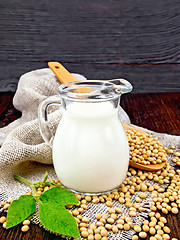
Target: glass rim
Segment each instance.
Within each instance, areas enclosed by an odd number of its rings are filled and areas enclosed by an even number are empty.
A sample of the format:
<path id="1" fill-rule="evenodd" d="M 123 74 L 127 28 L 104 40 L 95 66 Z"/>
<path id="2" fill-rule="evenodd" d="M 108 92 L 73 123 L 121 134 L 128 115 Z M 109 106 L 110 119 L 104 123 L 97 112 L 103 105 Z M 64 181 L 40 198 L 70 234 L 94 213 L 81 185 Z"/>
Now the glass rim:
<path id="1" fill-rule="evenodd" d="M 58 88 L 61 99 L 62 98 L 73 101 L 77 101 L 96 102 L 113 100 L 120 97 L 120 95 L 116 90 L 116 86 L 114 83 L 110 82 L 107 80 L 85 80 L 83 81 L 77 81 L 65 83 L 60 85 Z"/>

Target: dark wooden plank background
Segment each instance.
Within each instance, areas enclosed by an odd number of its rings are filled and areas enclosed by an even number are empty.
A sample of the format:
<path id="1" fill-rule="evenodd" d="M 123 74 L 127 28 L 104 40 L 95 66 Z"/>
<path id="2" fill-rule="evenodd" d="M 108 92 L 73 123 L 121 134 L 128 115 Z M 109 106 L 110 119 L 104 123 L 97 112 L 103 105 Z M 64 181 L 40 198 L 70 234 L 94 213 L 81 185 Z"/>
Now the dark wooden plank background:
<path id="1" fill-rule="evenodd" d="M 67 1 L 61 0 L 32 0 L 28 1 L 18 0 L 0 0 L 0 91 L 15 91 L 19 77 L 24 73 L 31 70 L 47 67 L 47 61 L 58 61 L 62 63 L 72 72 L 77 72 L 83 74 L 89 79 L 107 79 L 121 77 L 127 78 L 134 86 L 134 93 L 145 92 L 180 91 L 180 0 L 153 0 L 149 1 L 139 0 L 93 0 L 89 1 L 83 0 L 71 0 Z"/>

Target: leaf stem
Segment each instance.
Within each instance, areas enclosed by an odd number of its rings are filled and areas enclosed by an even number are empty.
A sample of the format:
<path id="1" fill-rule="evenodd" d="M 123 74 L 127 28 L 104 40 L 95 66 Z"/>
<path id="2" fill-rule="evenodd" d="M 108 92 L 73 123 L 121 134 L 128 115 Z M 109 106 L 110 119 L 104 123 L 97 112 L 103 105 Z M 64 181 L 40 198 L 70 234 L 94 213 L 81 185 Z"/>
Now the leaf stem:
<path id="1" fill-rule="evenodd" d="M 14 178 L 18 180 L 23 182 L 28 185 L 32 185 L 33 183 L 30 181 L 24 178 L 17 175 L 14 175 Z"/>
<path id="2" fill-rule="evenodd" d="M 44 183 L 45 183 L 48 177 L 48 173 L 46 171 L 45 176 L 43 182 Z"/>
<path id="3" fill-rule="evenodd" d="M 14 178 L 22 182 L 23 182 L 28 185 L 32 188 L 32 190 L 33 196 L 36 192 L 36 188 L 32 182 L 24 178 L 17 175 L 14 175 Z"/>

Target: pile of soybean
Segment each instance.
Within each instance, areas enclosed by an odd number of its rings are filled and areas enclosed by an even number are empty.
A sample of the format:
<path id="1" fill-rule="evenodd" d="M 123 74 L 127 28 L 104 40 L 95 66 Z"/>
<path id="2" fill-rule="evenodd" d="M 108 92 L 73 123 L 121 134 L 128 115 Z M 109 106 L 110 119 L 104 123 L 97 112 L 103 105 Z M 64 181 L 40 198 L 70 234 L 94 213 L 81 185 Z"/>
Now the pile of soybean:
<path id="1" fill-rule="evenodd" d="M 90 240 L 107 240 L 111 232 L 116 235 L 120 231 L 125 231 L 134 230 L 134 234 L 131 240 L 146 239 L 148 235 L 150 240 L 169 240 L 167 239 L 178 240 L 175 238 L 171 238 L 171 230 L 167 225 L 167 221 L 164 215 L 169 213 L 174 214 L 178 214 L 180 206 L 180 169 L 174 170 L 167 161 L 167 154 L 171 154 L 172 162 L 178 166 L 180 165 L 180 152 L 175 151 L 175 146 L 172 146 L 168 149 L 161 144 L 158 139 L 148 134 L 142 134 L 135 130 L 128 130 L 126 131 L 128 139 L 131 160 L 145 165 L 154 164 L 165 162 L 165 166 L 161 170 L 154 172 L 149 172 L 131 168 L 129 168 L 126 178 L 119 188 L 110 193 L 98 196 L 94 196 L 75 194 L 80 203 L 75 206 L 67 206 L 67 207 L 74 217 L 76 221 L 82 238 Z M 89 202 L 96 205 L 104 203 L 107 208 L 107 212 L 102 214 L 97 211 L 94 216 L 93 222 L 85 214 L 88 209 Z M 144 212 L 148 212 L 147 217 L 140 225 L 133 223 L 138 213 L 142 213 Z M 13 199 L 12 197 L 5 202 L 1 202 L 1 206 L 7 211 Z M 123 205 L 125 205 L 128 210 L 128 217 L 120 207 L 114 206 L 116 201 Z M 24 232 L 28 231 L 30 222 L 26 220 L 23 222 L 22 231 Z M 45 188 L 37 188 L 37 194 L 41 194 L 50 188 L 46 186 Z M 142 205 L 143 201 L 147 198 L 147 194 L 151 196 L 149 205 Z M 2 223 L 4 228 L 6 228 L 6 217 L 4 216 L 0 218 L 0 223 Z M 53 180 L 51 181 L 61 186 L 63 185 L 58 180 Z M 26 194 L 32 194 L 31 192 Z"/>

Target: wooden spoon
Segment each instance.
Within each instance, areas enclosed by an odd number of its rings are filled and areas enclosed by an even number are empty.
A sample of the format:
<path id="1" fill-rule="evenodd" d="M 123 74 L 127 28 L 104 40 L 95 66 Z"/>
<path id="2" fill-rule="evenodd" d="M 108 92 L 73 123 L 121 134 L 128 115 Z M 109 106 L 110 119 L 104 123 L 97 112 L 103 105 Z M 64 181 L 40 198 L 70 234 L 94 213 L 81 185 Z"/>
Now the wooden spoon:
<path id="1" fill-rule="evenodd" d="M 64 83 L 76 81 L 78 80 L 66 69 L 58 62 L 49 62 L 48 64 L 49 68 L 53 71 L 56 76 L 60 81 L 62 83 Z M 129 165 L 136 168 L 143 170 L 150 171 L 155 171 L 159 170 L 163 168 L 166 162 L 163 162 L 159 164 L 154 164 L 146 165 L 137 163 L 131 160 L 129 160 Z M 122 123 L 123 126 L 125 130 L 135 130 L 140 133 L 144 135 L 147 134 L 147 133 L 141 130 L 135 128 L 131 126 L 127 125 L 124 123 Z M 82 88 L 82 92 L 84 92 L 83 90 Z"/>
<path id="2" fill-rule="evenodd" d="M 136 168 L 143 170 L 150 171 L 157 171 L 163 168 L 166 162 L 163 162 L 159 164 L 154 164 L 146 165 L 137 163 L 131 160 L 129 160 L 129 165 Z M 135 131 L 141 133 L 139 134 L 147 135 L 147 133 L 141 130 L 125 124 L 125 123 L 122 122 L 122 124 L 125 130 L 137 130 Z"/>

